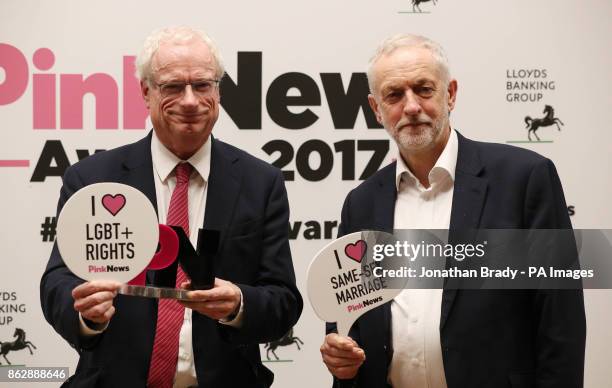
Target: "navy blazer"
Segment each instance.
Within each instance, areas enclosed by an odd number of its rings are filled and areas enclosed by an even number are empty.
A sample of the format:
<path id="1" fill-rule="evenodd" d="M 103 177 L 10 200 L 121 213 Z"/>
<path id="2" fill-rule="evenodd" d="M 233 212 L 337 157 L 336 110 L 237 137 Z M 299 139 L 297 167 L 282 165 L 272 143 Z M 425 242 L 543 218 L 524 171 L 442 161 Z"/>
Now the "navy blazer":
<path id="1" fill-rule="evenodd" d="M 582 290 L 462 290 L 444 289 L 441 308 L 440 333 L 445 375 L 449 388 L 561 387 L 574 388 L 583 386 L 584 355 L 586 328 Z M 480 228 L 497 229 L 570 229 L 571 225 L 560 181 L 553 163 L 548 159 L 525 149 L 504 145 L 472 141 L 458 134 L 458 152 L 450 224 L 449 240 L 453 241 L 461 231 Z M 339 236 L 366 229 L 393 232 L 395 200 L 397 196 L 395 182 L 396 163 L 391 163 L 348 194 L 343 207 Z M 354 325 L 349 335 L 365 350 L 366 359 L 354 380 L 334 380 L 334 386 L 371 388 L 388 387 L 387 378 L 389 365 L 393 355 L 390 302 L 364 314 Z M 334 325 L 327 324 L 327 332 L 334 331 Z"/>
<path id="2" fill-rule="evenodd" d="M 192 339 L 196 371 L 199 385 L 207 387 L 269 387 L 274 376 L 261 362 L 258 344 L 281 338 L 296 322 L 302 311 L 302 300 L 296 285 L 288 238 L 289 207 L 283 177 L 279 170 L 245 152 L 211 137 L 211 170 L 208 183 L 204 227 L 221 231 L 221 241 L 215 264 L 215 275 L 238 285 L 243 295 L 244 317 L 241 329 L 232 328 L 195 312 L 192 318 Z M 45 318 L 66 341 L 79 352 L 80 357 L 76 372 L 65 385 L 72 387 L 145 387 L 147 378 L 156 326 L 157 300 L 137 297 L 118 295 L 115 299 L 116 312 L 104 334 L 86 340 L 79 336 L 79 318 L 73 307 L 72 289 L 83 281 L 68 271 L 55 244 L 41 282 L 41 302 Z M 156 207 L 156 201 L 149 135 L 133 144 L 93 155 L 70 167 L 65 174 L 58 207 L 58 214 L 66 200 L 80 188 L 96 182 L 117 182 L 130 185 L 143 192 Z M 173 267 L 146 276 L 152 283 L 177 269 Z"/>

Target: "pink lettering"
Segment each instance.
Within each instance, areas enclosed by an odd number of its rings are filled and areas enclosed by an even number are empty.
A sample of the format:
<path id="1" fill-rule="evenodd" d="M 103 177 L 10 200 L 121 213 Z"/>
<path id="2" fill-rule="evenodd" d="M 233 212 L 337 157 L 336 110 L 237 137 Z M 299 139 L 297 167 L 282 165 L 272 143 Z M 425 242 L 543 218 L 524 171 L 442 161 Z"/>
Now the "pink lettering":
<path id="1" fill-rule="evenodd" d="M 8 44 L 0 43 L 0 66 L 4 71 L 4 82 L 0 86 L 0 105 L 7 105 L 14 102 L 20 98 L 25 91 L 28 83 L 28 66 L 25 56 L 15 47 Z"/>
<path id="2" fill-rule="evenodd" d="M 55 74 L 33 74 L 33 129 L 56 129 L 56 78 Z M 55 57 L 52 51 L 46 48 L 40 48 L 34 53 L 33 60 L 34 65 L 40 70 L 49 70 L 53 65 L 55 61 Z"/>
<path id="3" fill-rule="evenodd" d="M 116 82 L 110 75 L 103 73 L 95 73 L 83 80 L 83 75 L 77 74 L 62 74 L 60 77 L 60 110 L 61 114 L 60 125 L 62 129 L 83 129 L 83 96 L 88 93 L 94 94 L 96 103 L 96 129 L 117 129 L 118 125 L 118 91 Z"/>
<path id="4" fill-rule="evenodd" d="M 84 99 L 90 100 L 86 95 L 92 95 L 95 100 L 95 129 L 118 129 L 119 94 L 117 81 L 109 74 L 99 72 L 87 76 L 80 74 L 59 74 L 59 124 L 61 129 L 83 129 L 83 113 Z M 6 43 L 0 43 L 0 106 L 10 104 L 18 100 L 27 90 L 29 78 L 29 70 L 27 58 L 18 48 Z M 34 73 L 32 77 L 33 129 L 57 129 L 57 73 Z M 139 81 L 135 75 L 135 56 L 124 56 L 122 60 L 123 79 L 122 84 L 123 102 L 122 100 L 123 118 L 122 123 L 124 129 L 145 129 L 148 110 L 142 98 Z M 42 71 L 50 71 L 56 62 L 55 54 L 48 48 L 39 48 L 33 53 L 32 62 L 35 69 Z"/>
<path id="5" fill-rule="evenodd" d="M 359 310 L 363 308 L 363 303 L 358 303 L 360 304 L 351 305 L 347 306 L 347 310 L 349 313 L 353 311 Z"/>
<path id="6" fill-rule="evenodd" d="M 89 265 L 88 268 L 88 272 L 90 273 L 95 272 L 93 273 L 103 272 L 107 272 L 107 268 L 104 266 L 99 266 Z"/>

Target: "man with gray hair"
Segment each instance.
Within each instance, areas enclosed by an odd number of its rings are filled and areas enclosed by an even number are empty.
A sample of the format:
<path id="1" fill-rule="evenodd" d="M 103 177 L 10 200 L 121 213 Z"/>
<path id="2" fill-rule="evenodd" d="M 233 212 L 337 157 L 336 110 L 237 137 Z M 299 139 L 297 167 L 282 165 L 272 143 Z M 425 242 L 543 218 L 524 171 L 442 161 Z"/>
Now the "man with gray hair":
<path id="1" fill-rule="evenodd" d="M 270 387 L 274 376 L 261 362 L 258 344 L 278 339 L 291 329 L 301 314 L 302 300 L 297 288 L 288 240 L 289 207 L 283 177 L 279 170 L 238 149 L 213 138 L 211 134 L 218 117 L 220 100 L 219 83 L 225 71 L 218 51 L 204 32 L 185 27 L 161 29 L 147 38 L 136 62 L 143 96 L 150 113 L 153 129 L 143 140 L 116 149 L 95 154 L 70 167 L 65 174 L 58 207 L 58 212 L 74 192 L 87 185 L 99 182 L 118 182 L 128 184 L 143 192 L 157 208 L 159 223 L 181 226 L 195 247 L 200 228 L 219 230 L 220 240 L 214 263 L 216 280 L 211 290 L 189 290 L 186 301 L 148 299 L 118 295 L 119 283 L 107 281 L 83 281 L 69 272 L 55 244 L 41 283 L 41 302 L 46 320 L 79 352 L 80 358 L 75 374 L 65 385 L 74 387 Z M 190 279 L 175 262 L 170 268 L 147 273 L 148 284 L 190 288 Z"/>
<path id="2" fill-rule="evenodd" d="M 391 233 L 395 229 L 449 229 L 449 241 L 455 240 L 461 231 L 479 229 L 572 229 L 560 181 L 551 161 L 531 151 L 511 146 L 471 141 L 450 128 L 449 116 L 454 107 L 457 94 L 457 81 L 451 77 L 446 57 L 440 45 L 427 38 L 414 35 L 397 35 L 385 41 L 371 60 L 368 75 L 370 89 L 369 102 L 377 118 L 397 144 L 399 151 L 397 161 L 382 169 L 348 194 L 343 208 L 339 235 L 365 230 L 379 230 Z M 320 350 L 325 364 L 334 377 L 334 387 L 468 388 L 539 387 L 583 387 L 585 333 L 585 317 L 582 290 L 462 290 L 450 289 L 404 290 L 391 302 L 369 311 L 357 320 L 347 338 L 336 334 L 335 324 L 328 324 L 326 337 Z"/>

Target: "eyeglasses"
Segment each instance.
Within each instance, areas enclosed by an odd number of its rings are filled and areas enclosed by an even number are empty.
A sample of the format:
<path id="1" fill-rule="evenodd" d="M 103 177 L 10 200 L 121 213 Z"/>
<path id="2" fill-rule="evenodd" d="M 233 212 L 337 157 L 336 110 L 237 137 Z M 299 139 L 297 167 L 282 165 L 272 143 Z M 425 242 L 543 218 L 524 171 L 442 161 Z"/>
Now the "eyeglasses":
<path id="1" fill-rule="evenodd" d="M 171 82 L 158 84 L 154 84 L 159 88 L 161 96 L 168 99 L 169 97 L 176 98 L 184 96 L 187 84 L 191 86 L 192 93 L 199 97 L 205 97 L 211 95 L 215 88 L 216 88 L 220 80 L 199 80 L 191 82 Z"/>

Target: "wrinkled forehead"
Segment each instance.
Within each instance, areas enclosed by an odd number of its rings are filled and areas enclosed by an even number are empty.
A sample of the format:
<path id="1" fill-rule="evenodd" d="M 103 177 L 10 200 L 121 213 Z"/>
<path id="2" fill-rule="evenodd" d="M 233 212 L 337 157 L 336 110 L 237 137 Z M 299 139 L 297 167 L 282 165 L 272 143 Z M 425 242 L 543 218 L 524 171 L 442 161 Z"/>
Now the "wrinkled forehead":
<path id="1" fill-rule="evenodd" d="M 207 44 L 197 39 L 193 39 L 188 41 L 182 42 L 165 41 L 160 43 L 159 47 L 153 55 L 151 63 L 151 70 L 153 75 L 158 75 L 170 72 L 183 71 L 196 72 L 194 73 L 213 75 L 216 69 L 216 62 Z"/>

